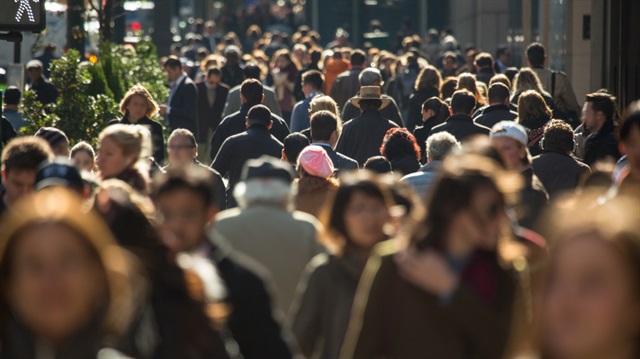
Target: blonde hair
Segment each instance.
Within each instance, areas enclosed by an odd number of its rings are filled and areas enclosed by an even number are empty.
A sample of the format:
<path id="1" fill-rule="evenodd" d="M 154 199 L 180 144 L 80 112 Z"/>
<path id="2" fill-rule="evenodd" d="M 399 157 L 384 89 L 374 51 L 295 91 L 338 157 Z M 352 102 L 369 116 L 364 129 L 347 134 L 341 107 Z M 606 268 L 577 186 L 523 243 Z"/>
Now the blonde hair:
<path id="1" fill-rule="evenodd" d="M 146 127 L 135 125 L 114 124 L 104 129 L 99 136 L 99 141 L 101 142 L 106 138 L 112 140 L 122 151 L 125 156 L 133 156 L 138 163 L 149 158 L 151 154 L 151 135 L 149 131 Z"/>
<path id="2" fill-rule="evenodd" d="M 543 97 L 535 90 L 528 90 L 520 94 L 518 101 L 518 115 L 517 122 L 519 123 L 531 119 L 535 119 L 545 115 L 550 118 L 552 115 L 552 110 L 547 106 Z"/>
<path id="3" fill-rule="evenodd" d="M 146 117 L 151 118 L 158 112 L 159 108 L 157 104 L 154 100 L 151 95 L 146 88 L 140 85 L 135 85 L 126 93 L 123 99 L 120 104 L 120 112 L 125 116 L 128 112 L 127 108 L 130 102 L 132 97 L 136 95 L 140 96 L 145 99 L 147 106 L 147 112 L 145 113 Z"/>
<path id="4" fill-rule="evenodd" d="M 466 73 L 464 73 L 460 75 L 459 74 L 456 90 L 465 89 L 469 91 L 473 94 L 476 99 L 477 104 L 476 108 L 477 107 L 485 106 L 486 102 L 479 90 L 474 75 Z"/>
<path id="5" fill-rule="evenodd" d="M 537 75 L 534 71 L 528 68 L 522 68 L 516 75 L 514 79 L 512 89 L 514 94 L 524 91 L 529 90 L 533 90 L 541 95 L 546 96 L 550 96 L 543 88 Z"/>
<path id="6" fill-rule="evenodd" d="M 414 85 L 414 90 L 418 91 L 419 89 L 424 88 L 436 88 L 439 92 L 442 82 L 442 78 L 440 73 L 433 65 L 428 65 L 422 69 L 419 74 Z"/>
<path id="7" fill-rule="evenodd" d="M 315 113 L 322 111 L 328 111 L 336 115 L 337 119 L 337 130 L 340 134 L 342 127 L 342 122 L 339 107 L 335 101 L 332 97 L 325 95 L 314 97 L 310 103 L 310 111 L 309 109 L 310 116 Z"/>

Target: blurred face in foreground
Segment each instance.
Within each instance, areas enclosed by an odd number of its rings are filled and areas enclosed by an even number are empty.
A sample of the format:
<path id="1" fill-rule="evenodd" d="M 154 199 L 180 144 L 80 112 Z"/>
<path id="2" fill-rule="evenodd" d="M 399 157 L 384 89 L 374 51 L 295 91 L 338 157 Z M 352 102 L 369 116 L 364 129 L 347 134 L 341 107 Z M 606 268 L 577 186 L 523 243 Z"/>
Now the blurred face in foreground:
<path id="1" fill-rule="evenodd" d="M 97 257 L 82 238 L 65 226 L 56 224 L 34 226 L 28 229 L 13 240 L 14 246 L 11 255 L 12 263 L 10 267 L 8 301 L 13 312 L 35 335 L 55 343 L 64 340 L 85 327 L 96 314 L 97 304 L 106 302 L 107 285 L 105 275 Z"/>
<path id="2" fill-rule="evenodd" d="M 626 154 L 630 169 L 630 175 L 637 180 L 640 180 L 640 127 L 635 126 L 630 129 L 629 136 L 621 144 L 621 152 Z"/>
<path id="3" fill-rule="evenodd" d="M 491 139 L 492 146 L 498 151 L 507 169 L 512 170 L 521 170 L 523 166 L 523 159 L 527 156 L 526 147 L 513 139 L 508 137 L 496 137 Z"/>
<path id="4" fill-rule="evenodd" d="M 383 228 L 390 218 L 388 209 L 385 204 L 381 199 L 370 196 L 361 191 L 356 191 L 353 194 L 346 208 L 344 216 L 345 229 L 352 243 L 359 248 L 368 251 L 376 244 L 386 238 Z"/>
<path id="5" fill-rule="evenodd" d="M 32 170 L 15 168 L 10 171 L 6 171 L 3 167 L 2 174 L 2 183 L 5 190 L 4 199 L 9 206 L 24 196 L 34 191 L 36 171 Z"/>
<path id="6" fill-rule="evenodd" d="M 134 160 L 132 156 L 126 156 L 121 147 L 116 144 L 113 140 L 106 136 L 100 143 L 100 149 L 97 161 L 100 172 L 103 179 L 115 177 L 134 164 Z"/>
<path id="7" fill-rule="evenodd" d="M 194 250 L 205 238 L 205 228 L 213 219 L 218 211 L 214 208 L 207 208 L 201 196 L 197 192 L 186 189 L 177 189 L 161 194 L 157 200 L 157 220 L 163 241 L 173 253 Z"/>
<path id="8" fill-rule="evenodd" d="M 632 358 L 640 333 L 640 299 L 628 266 L 618 249 L 595 233 L 586 233 L 567 238 L 557 247 L 552 259 L 548 284 L 544 300 L 543 331 L 546 349 L 553 358 Z"/>
<path id="9" fill-rule="evenodd" d="M 94 162 L 93 158 L 90 154 L 85 151 L 77 151 L 71 158 L 74 162 L 77 169 L 91 172 L 94 166 Z"/>
<path id="10" fill-rule="evenodd" d="M 179 135 L 174 135 L 168 142 L 168 148 L 169 160 L 171 164 L 175 165 L 182 166 L 193 163 L 195 158 L 197 154 L 197 149 L 191 142 L 187 137 Z"/>
<path id="11" fill-rule="evenodd" d="M 453 217 L 450 226 L 450 231 L 459 233 L 457 237 L 466 239 L 471 247 L 491 251 L 495 250 L 499 239 L 503 222 L 506 218 L 505 206 L 501 194 L 492 188 L 486 187 L 482 187 L 476 190 L 469 207 L 461 210 Z"/>

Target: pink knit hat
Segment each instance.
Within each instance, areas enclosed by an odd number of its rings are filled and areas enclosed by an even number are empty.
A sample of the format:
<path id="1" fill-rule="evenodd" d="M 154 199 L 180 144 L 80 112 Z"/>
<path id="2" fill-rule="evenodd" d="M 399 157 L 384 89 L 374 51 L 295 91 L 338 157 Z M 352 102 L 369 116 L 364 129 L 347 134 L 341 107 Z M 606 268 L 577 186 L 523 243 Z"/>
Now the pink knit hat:
<path id="1" fill-rule="evenodd" d="M 322 147 L 315 145 L 311 145 L 302 150 L 298 158 L 298 166 L 301 166 L 309 175 L 318 177 L 327 178 L 333 174 L 334 170 L 334 166 L 326 151 Z"/>

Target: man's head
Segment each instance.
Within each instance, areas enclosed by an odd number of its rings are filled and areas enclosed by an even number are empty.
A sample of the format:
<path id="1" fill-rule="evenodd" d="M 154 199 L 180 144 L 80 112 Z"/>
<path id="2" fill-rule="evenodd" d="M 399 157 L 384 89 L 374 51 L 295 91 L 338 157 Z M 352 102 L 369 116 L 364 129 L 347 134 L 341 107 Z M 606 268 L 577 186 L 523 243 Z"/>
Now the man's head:
<path id="1" fill-rule="evenodd" d="M 291 164 L 296 164 L 299 155 L 302 151 L 305 148 L 310 145 L 308 138 L 304 135 L 300 133 L 291 133 L 285 138 L 283 143 L 284 147 L 282 151 L 282 159 L 287 162 Z"/>
<path id="2" fill-rule="evenodd" d="M 451 108 L 454 114 L 463 114 L 471 116 L 476 105 L 476 98 L 470 91 L 462 89 L 454 92 L 451 102 Z"/>
<path id="3" fill-rule="evenodd" d="M 489 69 L 493 70 L 494 63 L 493 58 L 489 53 L 485 52 L 481 52 L 475 56 L 474 62 L 474 66 L 475 64 L 477 70 L 484 69 Z"/>
<path id="4" fill-rule="evenodd" d="M 182 167 L 172 167 L 165 173 L 158 174 L 154 182 L 154 199 L 157 211 L 157 223 L 164 242 L 174 253 L 193 250 L 205 240 L 205 231 L 207 226 L 212 223 L 218 211 L 215 180 L 212 172 L 198 166 L 184 166 Z"/>
<path id="5" fill-rule="evenodd" d="M 489 82 L 489 87 L 490 87 L 495 83 L 501 83 L 505 85 L 510 91 L 511 87 L 511 82 L 507 76 L 503 74 L 497 74 L 493 76 Z"/>
<path id="6" fill-rule="evenodd" d="M 272 124 L 272 115 L 270 111 L 266 106 L 262 105 L 254 105 L 248 112 L 246 119 L 246 127 L 248 128 L 252 126 L 260 126 L 271 130 Z"/>
<path id="7" fill-rule="evenodd" d="M 446 71 L 450 72 L 454 71 L 457 67 L 457 57 L 455 53 L 450 51 L 449 51 L 444 54 L 442 61 L 443 67 Z"/>
<path id="8" fill-rule="evenodd" d="M 225 48 L 224 53 L 228 65 L 233 65 L 238 64 L 241 56 L 241 50 L 236 46 L 234 45 L 230 45 Z"/>
<path id="9" fill-rule="evenodd" d="M 302 75 L 302 90 L 306 97 L 315 92 L 319 92 L 322 88 L 324 81 L 324 75 L 320 71 L 316 70 L 309 70 Z"/>
<path id="10" fill-rule="evenodd" d="M 62 187 L 76 191 L 81 196 L 86 199 L 90 194 L 87 188 L 86 192 L 82 176 L 71 160 L 62 157 L 58 157 L 51 162 L 43 162 L 38 168 L 35 179 L 35 190 L 39 191 L 40 190 L 51 187 Z"/>
<path id="11" fill-rule="evenodd" d="M 198 146 L 195 138 L 192 132 L 186 129 L 176 129 L 171 134 L 168 140 L 167 147 L 168 148 L 169 162 L 174 166 L 183 166 L 193 164 L 194 160 L 197 155 Z"/>
<path id="12" fill-rule="evenodd" d="M 314 142 L 325 143 L 329 144 L 333 147 L 336 144 L 339 137 L 338 122 L 339 121 L 336 115 L 329 111 L 320 111 L 313 114 L 310 119 L 310 130 L 313 143 Z"/>
<path id="13" fill-rule="evenodd" d="M 207 75 L 206 79 L 208 87 L 213 89 L 217 88 L 217 87 L 221 80 L 221 72 L 220 68 L 216 67 L 212 67 L 208 69 L 207 70 Z"/>
<path id="14" fill-rule="evenodd" d="M 182 64 L 178 57 L 174 56 L 169 56 L 165 61 L 163 65 L 163 69 L 167 75 L 168 80 L 172 83 L 181 77 L 183 73 Z"/>
<path id="15" fill-rule="evenodd" d="M 42 76 L 43 72 L 43 65 L 41 61 L 37 60 L 32 60 L 27 63 L 26 67 L 27 73 L 32 83 L 36 81 Z"/>
<path id="16" fill-rule="evenodd" d="M 263 101 L 264 97 L 263 90 L 263 85 L 259 80 L 255 79 L 246 79 L 241 85 L 240 91 L 242 103 L 259 104 Z"/>
<path id="17" fill-rule="evenodd" d="M 529 63 L 531 67 L 543 67 L 546 59 L 545 48 L 541 43 L 535 42 L 529 45 L 526 50 L 526 55 Z"/>
<path id="18" fill-rule="evenodd" d="M 246 63 L 244 68 L 243 69 L 243 74 L 245 79 L 253 79 L 260 80 L 261 75 L 261 71 L 259 67 L 254 63 L 252 62 L 248 62 L 250 63 Z"/>
<path id="19" fill-rule="evenodd" d="M 5 189 L 5 194 L 3 199 L 7 205 L 11 205 L 19 199 L 34 190 L 36 171 L 41 163 L 52 160 L 53 154 L 47 142 L 40 138 L 36 137 L 21 137 L 13 140 L 8 143 L 3 150 L 1 163 L 2 183 Z"/>
<path id="20" fill-rule="evenodd" d="M 354 67 L 364 67 L 366 59 L 366 55 L 363 50 L 357 49 L 351 52 L 350 57 L 351 65 Z"/>
<path id="21" fill-rule="evenodd" d="M 509 170 L 520 171 L 530 164 L 530 156 L 527 148 L 528 140 L 526 129 L 522 126 L 512 121 L 502 121 L 494 125 L 490 133 L 490 137 L 492 145 L 499 153 L 505 166 Z"/>
<path id="22" fill-rule="evenodd" d="M 360 72 L 359 76 L 359 80 L 360 86 L 382 86 L 382 76 L 380 72 L 377 68 L 366 68 Z"/>
<path id="23" fill-rule="evenodd" d="M 489 101 L 490 105 L 499 105 L 497 104 L 509 105 L 509 101 L 510 93 L 509 88 L 502 83 L 496 82 L 489 87 L 488 96 Z"/>
<path id="24" fill-rule="evenodd" d="M 511 54 L 510 50 L 506 45 L 502 45 L 497 48 L 496 53 L 496 59 L 500 61 L 503 65 L 507 66 L 510 62 Z"/>
<path id="25" fill-rule="evenodd" d="M 427 162 L 437 161 L 441 161 L 450 153 L 454 150 L 460 149 L 460 144 L 453 135 L 447 132 L 439 132 L 428 137 L 426 141 L 426 148 Z"/>
<path id="26" fill-rule="evenodd" d="M 589 131 L 598 133 L 605 123 L 613 122 L 613 118 L 617 116 L 617 109 L 615 101 L 615 97 L 605 92 L 597 92 L 586 95 L 585 103 L 583 109 L 583 122 Z"/>
<path id="27" fill-rule="evenodd" d="M 381 174 L 390 173 L 392 172 L 392 168 L 391 164 L 388 159 L 383 156 L 375 156 L 368 158 L 364 165 L 364 169 L 376 173 Z"/>
<path id="28" fill-rule="evenodd" d="M 21 94 L 20 90 L 17 87 L 13 86 L 9 86 L 4 92 L 3 97 L 4 103 L 6 107 L 11 107 L 15 109 L 16 109 L 20 102 Z"/>
<path id="29" fill-rule="evenodd" d="M 572 152 L 574 147 L 574 135 L 572 127 L 564 121 L 558 120 L 553 120 L 545 126 L 543 137 L 540 143 L 541 148 L 546 152 L 554 152 L 568 154 Z"/>
<path id="30" fill-rule="evenodd" d="M 51 127 L 41 127 L 34 135 L 43 139 L 48 142 L 53 153 L 56 156 L 69 157 L 69 141 L 65 133 L 57 128 Z"/>
<path id="31" fill-rule="evenodd" d="M 234 196 L 241 208 L 245 208 L 259 204 L 279 207 L 284 208 L 290 208 L 297 189 L 292 185 L 294 174 L 292 166 L 278 159 L 266 155 L 256 159 L 252 159 L 247 161 L 244 166 L 241 177 L 241 182 L 234 189 Z"/>
<path id="32" fill-rule="evenodd" d="M 619 140 L 620 152 L 626 154 L 630 170 L 630 175 L 634 178 L 636 182 L 640 181 L 640 101 L 635 101 L 628 108 L 624 119 L 620 127 L 619 136 Z"/>

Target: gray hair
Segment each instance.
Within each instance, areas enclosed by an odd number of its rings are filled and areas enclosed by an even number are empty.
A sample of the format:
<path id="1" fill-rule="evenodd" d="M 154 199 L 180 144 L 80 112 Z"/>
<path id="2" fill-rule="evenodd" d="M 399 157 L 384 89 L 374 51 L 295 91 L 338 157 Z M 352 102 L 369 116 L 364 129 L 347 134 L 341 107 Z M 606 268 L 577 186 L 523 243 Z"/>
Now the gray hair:
<path id="1" fill-rule="evenodd" d="M 431 161 L 442 161 L 447 154 L 454 150 L 460 149 L 460 144 L 453 135 L 447 132 L 439 132 L 428 137 L 426 141 L 426 152 L 427 158 Z"/>
<path id="2" fill-rule="evenodd" d="M 263 205 L 279 207 L 291 211 L 293 210 L 293 202 L 297 192 L 297 183 L 290 184 L 283 180 L 275 178 L 257 178 L 238 183 L 234 189 L 233 194 L 241 208 L 247 208 L 256 205 Z"/>
<path id="3" fill-rule="evenodd" d="M 360 86 L 374 86 L 377 84 L 379 85 L 382 81 L 382 76 L 379 70 L 375 68 L 368 67 L 361 71 L 359 75 L 359 80 Z"/>

